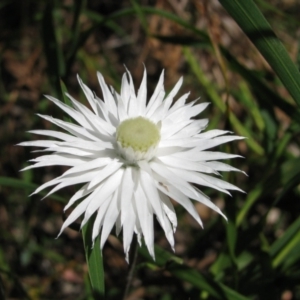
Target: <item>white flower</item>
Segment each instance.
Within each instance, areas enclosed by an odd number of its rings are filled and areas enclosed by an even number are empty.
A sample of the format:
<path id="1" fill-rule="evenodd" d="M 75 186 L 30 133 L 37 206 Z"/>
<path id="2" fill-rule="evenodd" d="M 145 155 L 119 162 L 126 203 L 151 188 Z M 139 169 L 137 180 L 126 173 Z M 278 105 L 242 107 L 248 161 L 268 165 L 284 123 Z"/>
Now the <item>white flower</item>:
<path id="1" fill-rule="evenodd" d="M 92 234 L 93 241 L 101 233 L 101 250 L 114 225 L 118 235 L 123 227 L 123 245 L 127 260 L 133 233 L 137 234 L 140 244 L 142 235 L 149 252 L 154 259 L 154 241 L 153 214 L 157 218 L 172 248 L 174 249 L 174 234 L 177 224 L 176 214 L 170 198 L 174 200 L 184 207 L 202 227 L 202 222 L 190 199 L 200 202 L 214 210 L 226 218 L 217 206 L 193 184 L 209 187 L 228 194 L 228 190 L 241 190 L 237 187 L 211 175 L 219 175 L 219 171 L 240 171 L 237 169 L 217 161 L 238 157 L 238 155 L 207 151 L 209 149 L 228 142 L 243 138 L 235 135 L 228 135 L 229 131 L 213 130 L 202 133 L 208 123 L 208 119 L 193 119 L 207 107 L 208 103 L 199 104 L 195 101 L 186 103 L 189 93 L 185 94 L 174 102 L 174 98 L 181 86 L 183 79 L 181 78 L 166 97 L 163 82 L 163 71 L 153 94 L 147 104 L 146 69 L 141 85 L 136 96 L 131 74 L 127 71 L 123 75 L 120 95 L 113 88 L 109 89 L 100 73 L 98 73 L 98 79 L 102 90 L 104 102 L 100 99 L 78 78 L 79 83 L 92 109 L 92 111 L 68 94 L 67 95 L 73 105 L 73 109 L 51 96 L 45 96 L 75 120 L 77 124 L 67 122 L 44 115 L 38 115 L 69 133 L 49 130 L 34 130 L 29 132 L 50 137 L 58 140 L 41 140 L 21 143 L 22 146 L 45 147 L 42 151 L 52 153 L 31 160 L 34 164 L 24 169 L 56 165 L 70 166 L 71 168 L 62 175 L 40 186 L 34 194 L 50 186 L 56 186 L 47 194 L 49 195 L 64 187 L 76 184 L 84 184 L 71 198 L 65 208 L 67 211 L 75 202 L 79 202 L 62 225 L 61 232 L 83 214 L 82 226 L 96 213 Z"/>

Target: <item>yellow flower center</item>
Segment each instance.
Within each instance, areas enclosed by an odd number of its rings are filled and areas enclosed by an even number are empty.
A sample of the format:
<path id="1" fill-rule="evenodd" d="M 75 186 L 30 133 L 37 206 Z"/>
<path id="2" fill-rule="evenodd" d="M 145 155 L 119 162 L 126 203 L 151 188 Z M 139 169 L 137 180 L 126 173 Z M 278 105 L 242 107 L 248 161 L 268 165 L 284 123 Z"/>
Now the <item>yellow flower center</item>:
<path id="1" fill-rule="evenodd" d="M 128 119 L 124 121 L 118 126 L 117 131 L 117 141 L 121 144 L 123 148 L 127 148 L 131 147 L 135 151 L 143 152 L 147 152 L 150 148 L 156 146 L 160 140 L 160 132 L 158 126 L 149 120 L 145 118 L 141 117 L 136 117 L 138 118 Z"/>
<path id="2" fill-rule="evenodd" d="M 158 126 L 149 120 L 143 117 L 138 117 L 130 119 L 124 120 L 118 127 L 116 132 L 116 136 L 119 149 L 123 157 L 131 162 L 135 162 L 142 159 L 150 160 L 154 156 L 156 148 L 160 140 L 160 130 Z"/>

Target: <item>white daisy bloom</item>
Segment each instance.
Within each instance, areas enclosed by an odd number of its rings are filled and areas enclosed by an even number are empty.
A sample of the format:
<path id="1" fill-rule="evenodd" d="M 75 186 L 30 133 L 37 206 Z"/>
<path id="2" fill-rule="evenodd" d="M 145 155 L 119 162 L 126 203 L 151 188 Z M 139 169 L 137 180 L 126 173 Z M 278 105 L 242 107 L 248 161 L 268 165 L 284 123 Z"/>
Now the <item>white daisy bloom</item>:
<path id="1" fill-rule="evenodd" d="M 117 235 L 123 228 L 123 245 L 127 260 L 133 234 L 137 233 L 139 244 L 143 238 L 150 254 L 154 259 L 154 239 L 153 214 L 157 219 L 174 251 L 174 234 L 177 224 L 176 214 L 171 199 L 183 206 L 202 227 L 201 219 L 190 199 L 197 201 L 211 208 L 226 218 L 215 204 L 194 185 L 210 187 L 228 194 L 230 190 L 242 191 L 241 189 L 214 176 L 219 175 L 219 171 L 240 171 L 218 160 L 240 157 L 236 155 L 209 151 L 209 149 L 228 142 L 243 139 L 222 130 L 212 130 L 202 133 L 208 123 L 208 119 L 193 119 L 207 107 L 208 103 L 199 104 L 195 101 L 187 103 L 188 93 L 173 101 L 182 84 L 182 77 L 166 97 L 163 82 L 164 72 L 162 72 L 154 92 L 147 103 L 146 69 L 140 87 L 136 95 L 131 74 L 127 71 L 123 74 L 120 94 L 107 86 L 102 75 L 97 73 L 103 96 L 102 101 L 78 78 L 79 83 L 91 107 L 91 110 L 67 94 L 74 107 L 72 108 L 50 96 L 45 96 L 67 113 L 77 124 L 70 123 L 45 115 L 38 115 L 68 132 L 45 130 L 34 130 L 29 132 L 50 137 L 57 140 L 43 140 L 24 142 L 18 145 L 26 146 L 45 147 L 39 152 L 51 152 L 51 154 L 41 156 L 31 160 L 35 164 L 25 168 L 23 170 L 46 166 L 61 165 L 71 167 L 64 174 L 40 186 L 33 195 L 48 187 L 55 186 L 47 196 L 66 186 L 77 184 L 84 184 L 71 198 L 66 206 L 65 210 L 78 203 L 63 224 L 60 233 L 80 216 L 84 214 L 81 226 L 85 225 L 92 215 L 96 213 L 92 234 L 93 241 L 101 233 L 101 250 L 115 224 Z"/>

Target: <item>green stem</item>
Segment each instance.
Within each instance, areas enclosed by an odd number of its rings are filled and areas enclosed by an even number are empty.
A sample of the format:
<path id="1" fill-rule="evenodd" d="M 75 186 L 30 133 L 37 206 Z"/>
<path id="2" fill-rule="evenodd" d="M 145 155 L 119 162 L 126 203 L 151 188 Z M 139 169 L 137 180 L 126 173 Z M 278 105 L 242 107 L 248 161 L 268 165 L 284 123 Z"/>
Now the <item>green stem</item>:
<path id="1" fill-rule="evenodd" d="M 128 296 L 130 287 L 132 283 L 134 273 L 137 260 L 138 252 L 137 241 L 136 237 L 134 237 L 131 246 L 130 255 L 129 259 L 131 263 L 130 264 L 129 271 L 127 279 L 126 287 L 124 293 L 123 300 L 126 300 L 127 296 Z"/>
<path id="2" fill-rule="evenodd" d="M 88 266 L 89 275 L 91 284 L 93 290 L 94 298 L 97 299 L 104 299 L 105 291 L 105 287 L 104 280 L 105 275 L 103 266 L 103 262 L 102 255 L 100 247 L 100 235 L 95 240 L 93 244 L 92 239 L 92 233 L 94 218 L 91 218 L 88 222 L 82 229 L 82 233 L 86 258 Z"/>

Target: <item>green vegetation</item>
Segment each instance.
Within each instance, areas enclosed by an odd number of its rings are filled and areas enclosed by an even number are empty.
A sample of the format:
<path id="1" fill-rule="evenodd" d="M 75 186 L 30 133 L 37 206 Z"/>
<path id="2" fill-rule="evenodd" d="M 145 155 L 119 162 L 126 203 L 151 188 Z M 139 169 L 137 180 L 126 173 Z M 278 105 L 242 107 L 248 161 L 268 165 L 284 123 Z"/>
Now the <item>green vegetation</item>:
<path id="1" fill-rule="evenodd" d="M 205 226 L 202 230 L 180 206 L 176 206 L 179 222 L 176 234 L 176 253 L 172 252 L 159 225 L 155 224 L 156 258 L 154 262 L 144 247 L 140 248 L 127 295 L 127 300 L 238 299 L 300 299 L 300 137 L 299 6 L 298 1 L 252 0 L 186 1 L 100 1 L 90 0 L 66 1 L 3 1 L 0 5 L 0 104 L 0 137 L 1 141 L 0 182 L 0 299 L 102 299 L 104 290 L 102 269 L 95 266 L 104 262 L 106 299 L 115 300 L 122 299 L 126 287 L 129 270 L 124 255 L 120 239 L 112 235 L 106 244 L 101 257 L 97 240 L 92 251 L 89 224 L 83 228 L 83 238 L 75 223 L 56 240 L 63 220 L 63 206 L 78 187 L 67 188 L 40 201 L 47 193 L 29 196 L 37 186 L 61 174 L 65 167 L 37 169 L 20 172 L 36 154 L 15 145 L 25 140 L 34 140 L 36 136 L 27 132 L 34 129 L 52 129 L 51 125 L 34 114 L 39 113 L 66 119 L 62 112 L 45 99 L 44 94 L 50 94 L 68 103 L 65 91 L 87 105 L 76 81 L 76 73 L 102 98 L 95 72 L 100 71 L 111 85 L 118 89 L 125 65 L 131 72 L 137 84 L 141 81 L 144 63 L 148 73 L 148 91 L 152 92 L 162 69 L 166 69 L 165 86 L 168 92 L 181 75 L 185 76 L 180 95 L 190 91 L 190 101 L 200 97 L 200 101 L 212 102 L 208 109 L 198 118 L 210 118 L 209 128 L 225 129 L 246 137 L 244 141 L 235 142 L 218 150 L 238 154 L 245 158 L 230 162 L 248 174 L 223 174 L 225 179 L 245 190 L 247 194 L 235 193 L 230 197 L 210 189 L 203 189 L 222 209 L 228 218 L 228 222 L 200 205 L 196 206 Z M 88 269 L 92 273 L 89 281 Z"/>

